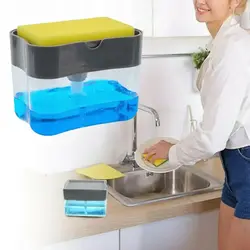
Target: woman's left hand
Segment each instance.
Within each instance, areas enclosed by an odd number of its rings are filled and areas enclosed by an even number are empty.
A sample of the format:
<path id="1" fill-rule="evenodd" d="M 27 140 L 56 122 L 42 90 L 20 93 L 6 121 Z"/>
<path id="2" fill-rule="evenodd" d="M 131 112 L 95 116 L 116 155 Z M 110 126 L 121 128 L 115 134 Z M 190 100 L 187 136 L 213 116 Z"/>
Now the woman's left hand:
<path id="1" fill-rule="evenodd" d="M 162 140 L 160 141 L 144 151 L 144 154 L 148 154 L 147 155 L 146 159 L 150 161 L 152 164 L 155 160 L 160 159 L 168 159 L 168 156 L 170 148 L 174 145 L 163 140 Z"/>

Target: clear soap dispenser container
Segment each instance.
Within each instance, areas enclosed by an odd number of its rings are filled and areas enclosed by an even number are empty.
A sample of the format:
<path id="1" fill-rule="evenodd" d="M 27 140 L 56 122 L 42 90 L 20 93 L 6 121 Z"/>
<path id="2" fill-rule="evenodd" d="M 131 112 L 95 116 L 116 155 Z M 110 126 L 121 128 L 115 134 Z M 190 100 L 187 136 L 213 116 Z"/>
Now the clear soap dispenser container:
<path id="1" fill-rule="evenodd" d="M 14 107 L 16 116 L 29 124 L 31 128 L 35 133 L 45 136 L 52 136 L 76 129 L 97 125 L 130 120 L 136 115 L 138 108 L 138 99 L 139 67 L 141 63 L 142 35 L 141 31 L 126 24 L 110 18 L 93 18 L 88 19 L 50 23 L 34 24 L 20 26 L 10 32 L 12 71 L 14 94 Z M 66 34 L 67 29 L 71 31 Z"/>

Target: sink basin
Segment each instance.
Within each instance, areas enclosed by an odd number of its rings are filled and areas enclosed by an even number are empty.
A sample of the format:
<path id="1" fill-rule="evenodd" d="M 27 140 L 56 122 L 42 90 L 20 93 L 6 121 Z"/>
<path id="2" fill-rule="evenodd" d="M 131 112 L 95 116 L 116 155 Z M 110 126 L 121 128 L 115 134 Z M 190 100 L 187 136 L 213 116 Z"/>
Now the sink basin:
<path id="1" fill-rule="evenodd" d="M 120 179 L 108 180 L 109 193 L 115 198 L 123 204 L 127 206 L 134 206 L 158 201 L 171 199 L 186 196 L 218 190 L 222 188 L 222 181 L 217 180 L 201 171 L 198 170 L 191 167 L 183 167 L 171 172 L 159 174 L 160 173 L 150 173 L 145 170 L 140 169 L 128 170 L 123 166 L 116 167 L 116 169 L 124 173 L 126 175 Z"/>

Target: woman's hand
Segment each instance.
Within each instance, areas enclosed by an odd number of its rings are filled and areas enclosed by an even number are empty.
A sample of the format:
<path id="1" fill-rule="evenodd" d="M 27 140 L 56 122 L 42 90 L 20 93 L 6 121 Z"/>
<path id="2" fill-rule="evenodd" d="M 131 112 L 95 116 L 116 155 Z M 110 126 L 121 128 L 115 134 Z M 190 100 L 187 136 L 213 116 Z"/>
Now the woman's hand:
<path id="1" fill-rule="evenodd" d="M 147 154 L 146 159 L 152 163 L 156 160 L 159 159 L 168 159 L 168 156 L 170 148 L 174 145 L 170 143 L 163 140 L 160 141 L 149 148 L 147 148 L 144 152 L 144 154 Z"/>

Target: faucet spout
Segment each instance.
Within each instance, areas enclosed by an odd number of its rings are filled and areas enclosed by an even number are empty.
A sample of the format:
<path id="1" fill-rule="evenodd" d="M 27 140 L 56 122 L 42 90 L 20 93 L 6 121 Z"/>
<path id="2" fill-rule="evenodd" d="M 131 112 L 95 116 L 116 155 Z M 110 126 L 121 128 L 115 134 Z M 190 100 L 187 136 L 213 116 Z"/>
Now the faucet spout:
<path id="1" fill-rule="evenodd" d="M 134 159 L 134 155 L 136 150 L 137 150 L 137 116 L 136 114 L 133 120 L 133 138 L 132 147 L 132 151 L 130 155 L 127 154 L 125 158 L 122 162 L 121 164 L 132 164 L 132 165 L 134 169 L 138 167 Z M 153 115 L 155 122 L 155 127 L 159 127 L 160 125 L 160 118 L 158 113 L 154 108 L 141 104 L 139 104 L 138 109 L 151 114 L 152 115 Z"/>
<path id="2" fill-rule="evenodd" d="M 138 108 L 143 111 L 149 113 L 153 115 L 155 120 L 155 126 L 158 127 L 160 126 L 160 119 L 159 115 L 157 111 L 151 107 L 141 104 L 140 104 Z"/>

